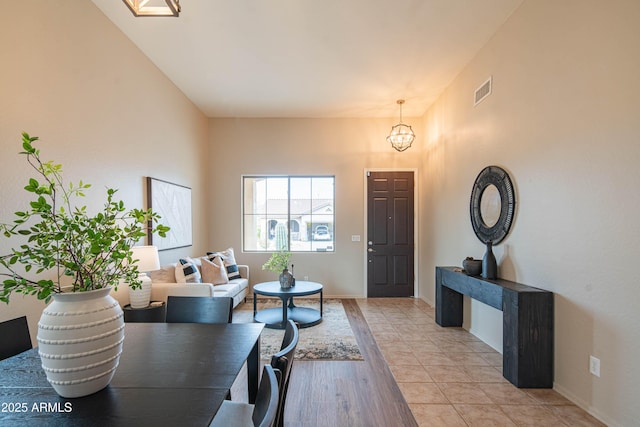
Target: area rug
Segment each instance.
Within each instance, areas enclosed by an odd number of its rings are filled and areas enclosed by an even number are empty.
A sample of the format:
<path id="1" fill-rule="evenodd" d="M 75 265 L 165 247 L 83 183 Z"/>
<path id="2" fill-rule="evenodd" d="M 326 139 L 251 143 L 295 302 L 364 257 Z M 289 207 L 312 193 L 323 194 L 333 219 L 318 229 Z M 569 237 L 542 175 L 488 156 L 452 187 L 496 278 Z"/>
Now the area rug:
<path id="1" fill-rule="evenodd" d="M 363 359 L 343 306 L 339 299 L 324 299 L 323 304 L 323 320 L 317 325 L 299 330 L 299 341 L 295 356 L 296 360 L 350 360 L 355 361 Z M 279 351 L 284 333 L 284 330 L 265 328 L 261 335 L 261 359 L 270 361 L 271 355 Z M 253 300 L 247 300 L 247 302 L 236 307 L 233 314 L 233 323 L 248 323 L 253 322 Z M 261 299 L 257 303 L 257 310 L 268 308 L 281 307 L 282 302 L 278 299 Z M 319 299 L 299 299 L 294 299 L 296 306 L 319 309 Z"/>

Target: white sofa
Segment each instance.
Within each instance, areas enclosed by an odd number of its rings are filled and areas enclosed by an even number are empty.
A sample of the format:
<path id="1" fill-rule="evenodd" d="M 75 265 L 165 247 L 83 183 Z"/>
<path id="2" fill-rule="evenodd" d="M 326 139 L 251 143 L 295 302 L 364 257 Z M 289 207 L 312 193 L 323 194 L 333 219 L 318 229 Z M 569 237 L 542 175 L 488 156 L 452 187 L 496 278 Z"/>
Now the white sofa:
<path id="1" fill-rule="evenodd" d="M 246 265 L 237 265 L 241 278 L 232 279 L 227 284 L 214 285 L 210 283 L 182 283 L 168 282 L 153 280 L 151 294 L 151 301 L 162 301 L 166 302 L 168 296 L 210 296 L 221 297 L 228 296 L 233 298 L 233 306 L 234 308 L 245 299 L 248 292 L 249 278 L 249 267 Z M 129 290 L 127 284 L 120 284 L 117 290 L 112 290 L 112 296 L 119 302 L 122 307 L 129 304 Z M 161 267 L 164 269 L 170 268 L 171 265 Z"/>

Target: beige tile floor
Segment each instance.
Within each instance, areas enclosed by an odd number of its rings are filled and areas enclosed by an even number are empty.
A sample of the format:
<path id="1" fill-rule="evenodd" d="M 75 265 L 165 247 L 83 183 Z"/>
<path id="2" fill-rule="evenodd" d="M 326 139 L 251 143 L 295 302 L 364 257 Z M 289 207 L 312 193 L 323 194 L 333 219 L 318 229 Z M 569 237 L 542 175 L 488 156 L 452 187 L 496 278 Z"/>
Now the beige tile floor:
<path id="1" fill-rule="evenodd" d="M 400 298 L 357 299 L 359 306 L 403 394 L 420 426 L 604 426 L 599 421 L 552 389 L 518 389 L 502 377 L 502 355 L 489 346 L 461 328 L 442 328 L 435 323 L 433 308 L 421 300 Z"/>

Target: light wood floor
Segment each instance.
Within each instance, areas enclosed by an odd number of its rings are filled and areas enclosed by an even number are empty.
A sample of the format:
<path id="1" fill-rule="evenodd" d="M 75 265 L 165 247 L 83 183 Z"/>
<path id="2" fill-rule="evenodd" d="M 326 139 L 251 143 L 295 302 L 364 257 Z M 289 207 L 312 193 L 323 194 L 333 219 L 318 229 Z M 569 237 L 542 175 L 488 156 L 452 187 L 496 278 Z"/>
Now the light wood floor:
<path id="1" fill-rule="evenodd" d="M 382 354 L 379 349 L 355 300 L 345 299 L 343 304 L 365 361 L 294 361 L 295 374 L 291 376 L 285 414 L 285 426 L 418 426 Z"/>
<path id="2" fill-rule="evenodd" d="M 362 426 L 370 427 L 443 426 L 603 426 L 600 422 L 553 390 L 549 389 L 518 389 L 503 378 L 501 372 L 502 356 L 462 328 L 441 328 L 434 322 L 434 310 L 421 300 L 406 298 L 342 299 L 343 304 L 365 361 L 294 361 L 285 411 L 285 426 L 341 427 Z M 232 392 L 234 400 L 246 399 L 246 377 L 237 380 Z"/>
<path id="3" fill-rule="evenodd" d="M 294 362 L 287 398 L 284 423 L 286 427 L 324 427 L 358 426 L 375 427 L 418 426 L 392 374 L 369 329 L 356 301 L 352 299 L 343 299 L 342 303 L 365 361 L 308 361 L 298 360 Z M 246 401 L 246 373 L 244 369 L 232 388 L 232 400 Z"/>

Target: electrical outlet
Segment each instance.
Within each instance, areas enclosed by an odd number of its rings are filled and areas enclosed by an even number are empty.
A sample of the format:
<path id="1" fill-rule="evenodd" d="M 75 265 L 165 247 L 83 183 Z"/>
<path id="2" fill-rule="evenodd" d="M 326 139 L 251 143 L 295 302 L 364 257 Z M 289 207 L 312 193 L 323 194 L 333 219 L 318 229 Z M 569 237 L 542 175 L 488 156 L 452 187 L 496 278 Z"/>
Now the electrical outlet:
<path id="1" fill-rule="evenodd" d="M 309 276 L 304 276 L 303 279 L 304 281 L 308 281 L 309 280 Z"/>
<path id="2" fill-rule="evenodd" d="M 597 358 L 593 356 L 590 356 L 589 363 L 589 367 L 590 373 L 597 377 L 600 377 L 600 359 Z"/>

